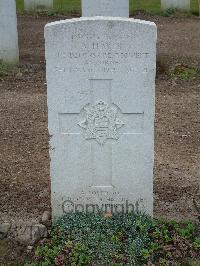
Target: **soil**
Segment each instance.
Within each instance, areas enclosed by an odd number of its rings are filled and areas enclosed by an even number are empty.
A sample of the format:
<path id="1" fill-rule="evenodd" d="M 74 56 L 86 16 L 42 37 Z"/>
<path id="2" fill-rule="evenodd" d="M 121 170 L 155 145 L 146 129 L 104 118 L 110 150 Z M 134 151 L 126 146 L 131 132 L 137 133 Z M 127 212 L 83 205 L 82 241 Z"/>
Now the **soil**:
<path id="1" fill-rule="evenodd" d="M 37 221 L 45 210 L 50 210 L 50 183 L 48 141 L 45 66 L 43 28 L 46 23 L 64 17 L 50 17 L 31 15 L 18 15 L 18 22 L 20 57 L 20 65 L 17 71 L 5 76 L 0 77 L 0 148 L 0 221 L 10 221 L 14 224 L 26 221 Z M 196 17 L 172 17 L 168 18 L 152 16 L 145 14 L 137 14 L 136 18 L 147 19 L 156 22 L 158 29 L 158 40 L 157 53 L 158 73 L 156 81 L 155 166 L 154 176 L 155 204 L 155 216 L 160 217 L 179 219 L 196 217 L 196 211 L 193 205 L 193 198 L 197 197 L 200 179 L 200 79 L 185 81 L 175 80 L 164 74 L 170 67 L 182 62 L 188 65 L 200 67 L 200 20 Z M 13 248 L 12 244 L 6 244 L 7 250 L 3 256 L 0 242 L 0 261 L 9 261 L 16 257 L 20 258 L 21 247 L 16 247 L 16 252 L 12 256 L 10 252 Z"/>

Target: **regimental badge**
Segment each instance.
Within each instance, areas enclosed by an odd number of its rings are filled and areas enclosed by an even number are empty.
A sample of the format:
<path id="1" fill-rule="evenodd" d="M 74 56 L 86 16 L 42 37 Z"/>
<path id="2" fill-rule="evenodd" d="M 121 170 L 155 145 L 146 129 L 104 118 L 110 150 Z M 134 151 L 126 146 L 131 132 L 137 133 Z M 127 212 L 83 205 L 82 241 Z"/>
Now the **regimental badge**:
<path id="1" fill-rule="evenodd" d="M 115 140 L 119 139 L 119 136 L 118 129 L 122 127 L 124 124 L 121 120 L 117 118 L 119 112 L 119 108 L 113 104 L 114 105 L 109 105 L 103 101 L 99 101 L 94 104 L 95 105 L 89 104 L 83 108 L 84 115 L 85 119 L 81 122 L 77 124 L 86 130 L 85 135 L 84 133 L 85 139 L 95 139 L 101 146 L 105 143 L 107 139 L 115 139 Z"/>

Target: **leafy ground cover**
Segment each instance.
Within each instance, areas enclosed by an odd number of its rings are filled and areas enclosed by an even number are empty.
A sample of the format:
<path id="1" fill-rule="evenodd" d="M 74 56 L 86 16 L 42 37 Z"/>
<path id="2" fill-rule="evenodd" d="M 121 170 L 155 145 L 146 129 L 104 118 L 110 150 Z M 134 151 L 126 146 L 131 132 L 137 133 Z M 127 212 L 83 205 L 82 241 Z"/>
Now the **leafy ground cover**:
<path id="1" fill-rule="evenodd" d="M 5 76 L 6 76 L 10 73 L 16 73 L 17 69 L 17 66 L 16 66 L 12 64 L 10 64 L 4 63 L 0 61 L 0 77 Z"/>
<path id="2" fill-rule="evenodd" d="M 149 1 L 143 0 L 130 0 L 130 12 L 132 15 L 135 11 L 140 10 L 147 11 L 154 14 L 157 14 L 161 13 L 160 6 L 160 0 L 147 0 Z M 59 11 L 67 14 L 74 13 L 80 13 L 81 7 L 81 0 L 54 0 L 54 11 Z M 191 0 L 191 12 L 195 14 L 198 14 L 198 0 Z M 17 7 L 18 11 L 23 11 L 24 6 L 23 1 L 24 0 L 17 0 Z"/>
<path id="3" fill-rule="evenodd" d="M 180 223 L 173 221 L 170 222 L 154 219 L 148 216 L 139 214 L 135 215 L 130 214 L 122 215 L 119 214 L 111 215 L 79 214 L 67 215 L 60 219 L 49 232 L 49 237 L 40 241 L 35 249 L 34 263 L 25 265 L 61 265 L 110 265 L 114 266 L 127 265 L 195 265 L 190 263 L 190 259 L 199 263 L 200 253 L 200 230 L 199 225 L 186 220 Z"/>
<path id="4" fill-rule="evenodd" d="M 0 103 L 2 111 L 0 115 L 0 131 L 2 136 L 0 140 L 1 148 L 0 152 L 1 172 L 0 185 L 1 189 L 0 198 L 0 216 L 3 221 L 13 220 L 17 225 L 20 219 L 35 221 L 46 210 L 50 210 L 50 188 L 47 119 L 46 92 L 44 45 L 43 30 L 46 23 L 64 18 L 59 16 L 54 18 L 29 14 L 18 14 L 18 21 L 20 60 L 24 67 L 15 75 L 9 74 L 4 74 L 0 78 Z M 192 201 L 195 195 L 199 206 L 198 188 L 200 175 L 199 160 L 199 120 L 200 114 L 199 110 L 200 94 L 199 80 L 188 79 L 188 81 L 169 78 L 168 74 L 164 76 L 158 75 L 156 83 L 156 125 L 155 134 L 156 138 L 155 153 L 155 174 L 154 183 L 155 199 L 154 204 L 155 216 L 160 217 L 175 218 L 179 220 L 185 217 L 196 218 L 196 211 L 193 207 Z M 144 19 L 157 22 L 158 28 L 158 43 L 157 50 L 158 58 L 164 65 L 163 69 L 167 70 L 179 62 L 187 66 L 198 65 L 199 61 L 199 40 L 200 20 L 194 16 L 185 18 L 177 17 L 150 16 L 149 14 L 138 13 L 135 17 L 139 19 Z M 12 243 L 7 247 L 0 240 L 0 265 L 23 265 L 27 254 L 27 247 L 21 248 L 18 243 Z M 200 262 L 198 261 L 192 265 L 199 266 Z"/>
<path id="5" fill-rule="evenodd" d="M 171 77 L 176 79 L 178 78 L 182 80 L 187 80 L 194 79 L 200 76 L 200 70 L 198 68 L 190 67 L 186 65 L 182 64 L 177 64 L 172 68 L 170 69 L 169 73 Z"/>

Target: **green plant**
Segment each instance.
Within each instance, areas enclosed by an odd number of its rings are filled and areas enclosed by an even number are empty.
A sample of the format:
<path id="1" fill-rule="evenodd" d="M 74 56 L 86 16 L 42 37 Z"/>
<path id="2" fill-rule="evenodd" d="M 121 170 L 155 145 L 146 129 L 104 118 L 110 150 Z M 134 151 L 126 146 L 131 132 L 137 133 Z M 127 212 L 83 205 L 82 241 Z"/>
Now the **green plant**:
<path id="1" fill-rule="evenodd" d="M 190 244 L 190 248 L 193 253 L 199 249 L 200 234 L 195 224 L 191 222 L 185 222 L 179 223 L 153 219 L 151 217 L 141 214 L 128 214 L 124 215 L 120 214 L 115 214 L 108 216 L 93 214 L 84 214 L 79 213 L 67 215 L 58 220 L 51 230 L 48 239 L 41 240 L 35 250 L 35 261 L 40 265 L 90 265 L 107 265 L 118 266 L 127 264 L 130 265 L 143 265 L 149 262 L 158 265 L 171 265 L 168 263 L 178 256 L 180 260 L 183 256 L 187 256 L 184 249 L 182 254 L 181 247 Z M 179 261 L 173 261 L 174 264 Z"/>
<path id="2" fill-rule="evenodd" d="M 164 11 L 163 11 L 162 15 L 166 17 L 169 17 L 177 11 L 177 10 L 173 8 L 170 8 L 168 9 Z"/>
<path id="3" fill-rule="evenodd" d="M 160 258 L 159 262 L 160 264 L 160 266 L 169 266 L 170 265 L 169 261 L 163 258 Z"/>
<path id="4" fill-rule="evenodd" d="M 188 80 L 197 78 L 200 74 L 199 70 L 196 68 L 187 66 L 187 65 L 182 64 L 178 64 L 170 70 L 170 76 L 173 78 L 178 78 L 182 80 L 186 80 L 186 81 Z"/>
<path id="5" fill-rule="evenodd" d="M 195 227 L 193 223 L 189 221 L 184 221 L 180 224 L 179 224 L 175 222 L 174 225 L 176 231 L 180 236 L 184 238 L 188 238 L 192 237 L 196 228 Z"/>
<path id="6" fill-rule="evenodd" d="M 47 16 L 56 16 L 56 12 L 52 10 L 50 10 L 47 12 Z"/>
<path id="7" fill-rule="evenodd" d="M 16 70 L 16 66 L 12 64 L 5 63 L 1 61 L 0 62 L 0 77 L 5 76 L 7 76 L 11 71 L 15 71 Z"/>
<path id="8" fill-rule="evenodd" d="M 38 266 L 38 264 L 34 262 L 32 263 L 25 263 L 24 266 Z"/>
<path id="9" fill-rule="evenodd" d="M 193 243 L 193 245 L 195 249 L 200 251 L 200 237 L 196 237 Z"/>

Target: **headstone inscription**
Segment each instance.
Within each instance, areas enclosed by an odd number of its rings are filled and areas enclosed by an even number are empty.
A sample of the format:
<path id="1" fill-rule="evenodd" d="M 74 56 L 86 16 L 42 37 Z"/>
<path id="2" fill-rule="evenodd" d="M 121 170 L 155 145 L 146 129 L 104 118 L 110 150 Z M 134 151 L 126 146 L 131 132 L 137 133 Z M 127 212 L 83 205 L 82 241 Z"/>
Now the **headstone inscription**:
<path id="1" fill-rule="evenodd" d="M 95 17 L 68 20 L 47 24 L 45 28 L 48 98 L 48 122 L 50 138 L 51 175 L 52 193 L 52 210 L 54 219 L 68 212 L 127 212 L 139 210 L 152 214 L 153 210 L 153 165 L 154 143 L 154 99 L 156 52 L 156 28 L 155 23 L 131 19 Z"/>
<path id="2" fill-rule="evenodd" d="M 19 59 L 18 40 L 17 24 L 16 9 L 16 5 L 15 0 L 0 0 L 0 61 L 3 61 L 9 63 L 17 63 Z"/>
<path id="3" fill-rule="evenodd" d="M 35 10 L 40 9 L 49 9 L 53 8 L 53 0 L 24 0 L 24 9 L 27 11 Z"/>
<path id="4" fill-rule="evenodd" d="M 161 8 L 162 10 L 166 10 L 170 8 L 172 8 L 184 11 L 190 11 L 190 0 L 161 0 Z"/>
<path id="5" fill-rule="evenodd" d="M 100 16 L 105 16 L 124 17 L 129 17 L 129 0 L 82 0 L 82 15 L 83 17 Z"/>

